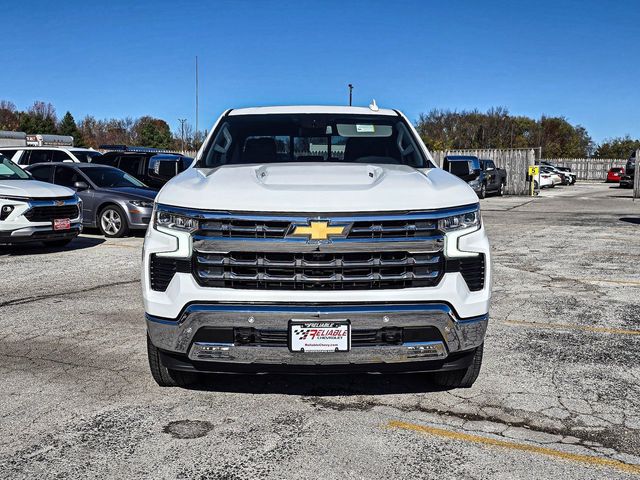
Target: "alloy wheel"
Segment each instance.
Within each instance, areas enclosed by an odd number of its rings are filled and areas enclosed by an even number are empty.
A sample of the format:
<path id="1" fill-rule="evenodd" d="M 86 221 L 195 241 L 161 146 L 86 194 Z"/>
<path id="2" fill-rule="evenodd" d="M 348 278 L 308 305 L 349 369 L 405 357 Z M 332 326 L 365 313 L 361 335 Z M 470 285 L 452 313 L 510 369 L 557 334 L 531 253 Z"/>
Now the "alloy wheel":
<path id="1" fill-rule="evenodd" d="M 122 227 L 122 218 L 119 213 L 113 209 L 109 208 L 110 209 L 105 210 L 101 216 L 101 222 L 102 230 L 108 235 L 112 236 L 117 235 Z"/>

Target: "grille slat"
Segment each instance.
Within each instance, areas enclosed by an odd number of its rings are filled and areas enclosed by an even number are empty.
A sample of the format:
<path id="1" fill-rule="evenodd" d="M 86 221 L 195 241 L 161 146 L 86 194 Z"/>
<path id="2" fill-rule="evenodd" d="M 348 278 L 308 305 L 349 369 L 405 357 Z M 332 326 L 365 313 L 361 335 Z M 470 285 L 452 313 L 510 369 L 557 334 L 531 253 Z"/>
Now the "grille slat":
<path id="1" fill-rule="evenodd" d="M 286 289 L 290 290 L 305 289 L 325 290 L 346 289 L 402 288 L 432 286 L 437 284 L 443 272 L 444 260 L 442 254 L 412 254 L 404 252 L 358 253 L 245 253 L 234 252 L 227 254 L 214 254 L 196 253 L 194 260 L 194 274 L 199 283 L 204 286 L 234 288 L 269 289 Z"/>
<path id="2" fill-rule="evenodd" d="M 31 222 L 51 222 L 55 219 L 76 219 L 79 215 L 79 210 L 77 205 L 63 205 L 61 206 L 36 206 L 27 211 L 24 216 Z"/>

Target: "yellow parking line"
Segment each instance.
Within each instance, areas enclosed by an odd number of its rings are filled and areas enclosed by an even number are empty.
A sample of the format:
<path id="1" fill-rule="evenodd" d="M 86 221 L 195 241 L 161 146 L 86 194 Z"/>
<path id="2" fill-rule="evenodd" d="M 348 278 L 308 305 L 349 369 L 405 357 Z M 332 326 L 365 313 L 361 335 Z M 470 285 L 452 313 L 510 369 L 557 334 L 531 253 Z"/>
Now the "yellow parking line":
<path id="1" fill-rule="evenodd" d="M 570 329 L 602 333 L 606 333 L 624 335 L 640 335 L 640 330 L 635 330 L 612 328 L 581 325 L 575 325 L 562 323 L 535 322 L 531 321 L 505 320 L 504 324 L 533 327 L 563 329 Z"/>
<path id="2" fill-rule="evenodd" d="M 544 455 L 580 463 L 602 467 L 608 467 L 629 473 L 640 474 L 640 465 L 634 465 L 611 459 L 571 453 L 565 452 L 550 448 L 519 443 L 502 440 L 471 434 L 459 432 L 405 422 L 399 421 L 389 421 L 387 427 L 415 431 L 421 433 L 433 435 L 459 441 L 469 442 L 478 444 L 501 447 L 509 449 Z"/>

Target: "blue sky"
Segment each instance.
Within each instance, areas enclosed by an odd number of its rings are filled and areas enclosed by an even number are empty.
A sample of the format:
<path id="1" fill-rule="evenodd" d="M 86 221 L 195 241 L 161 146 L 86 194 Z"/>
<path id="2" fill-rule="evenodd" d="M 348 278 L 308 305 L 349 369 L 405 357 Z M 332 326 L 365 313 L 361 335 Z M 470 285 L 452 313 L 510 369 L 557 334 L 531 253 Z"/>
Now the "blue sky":
<path id="1" fill-rule="evenodd" d="M 640 1 L 416 1 L 206 1 L 92 2 L 69 0 L 62 2 L 3 2 L 0 38 L 0 99 L 12 100 L 22 110 L 38 99 L 53 102 L 60 116 L 69 109 L 78 120 L 88 113 L 99 118 L 150 115 L 166 119 L 175 130 L 181 117 L 194 123 L 194 56 L 200 59 L 200 126 L 207 129 L 224 108 L 276 104 L 345 104 L 348 82 L 354 83 L 354 104 L 366 105 L 375 97 L 380 106 L 400 108 L 412 119 L 434 108 L 467 109 L 506 106 L 514 115 L 562 115 L 586 127 L 597 142 L 606 137 L 628 134 L 640 139 Z"/>

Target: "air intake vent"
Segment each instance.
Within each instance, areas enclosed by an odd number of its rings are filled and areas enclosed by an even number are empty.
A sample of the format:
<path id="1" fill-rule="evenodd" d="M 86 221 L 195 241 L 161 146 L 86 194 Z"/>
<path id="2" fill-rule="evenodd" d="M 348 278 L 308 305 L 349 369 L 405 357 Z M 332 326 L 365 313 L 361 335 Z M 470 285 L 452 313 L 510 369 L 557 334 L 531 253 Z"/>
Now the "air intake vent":
<path id="1" fill-rule="evenodd" d="M 176 272 L 189 273 L 191 269 L 191 264 L 190 260 L 167 257 L 160 257 L 152 253 L 150 261 L 150 280 L 152 290 L 159 291 L 166 291 L 168 286 Z"/>
<path id="2" fill-rule="evenodd" d="M 468 285 L 470 291 L 479 291 L 484 288 L 485 276 L 485 256 L 481 254 L 475 257 L 465 258 L 459 260 L 459 270 Z"/>

